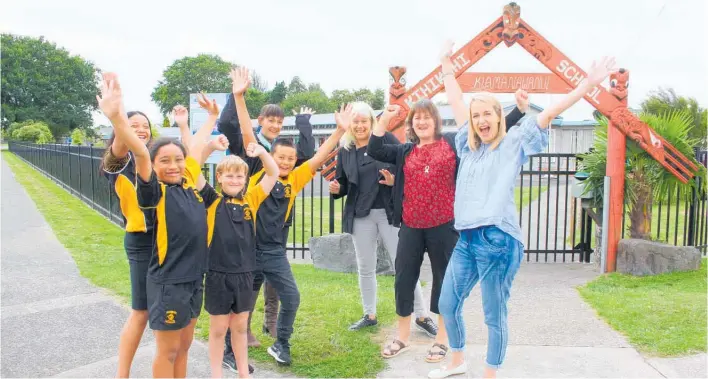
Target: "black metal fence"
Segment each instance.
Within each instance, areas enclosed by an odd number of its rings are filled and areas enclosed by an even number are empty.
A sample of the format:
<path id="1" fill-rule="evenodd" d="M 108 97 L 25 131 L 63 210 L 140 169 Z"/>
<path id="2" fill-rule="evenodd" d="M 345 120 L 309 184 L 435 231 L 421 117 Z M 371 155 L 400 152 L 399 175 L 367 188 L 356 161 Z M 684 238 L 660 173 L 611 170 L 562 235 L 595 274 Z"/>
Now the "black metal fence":
<path id="1" fill-rule="evenodd" d="M 573 177 L 576 172 L 577 162 L 575 154 L 540 154 L 532 157 L 522 170 L 517 182 L 515 197 L 520 224 L 522 228 L 527 261 L 546 262 L 589 262 L 596 244 L 594 223 L 590 215 L 581 205 L 581 200 L 572 196 Z M 9 142 L 10 150 L 93 208 L 117 224 L 122 225 L 122 219 L 117 199 L 100 170 L 100 164 L 104 149 L 87 146 L 76 146 L 53 144 L 39 145 L 21 142 Z M 327 181 L 318 173 L 313 181 L 300 192 L 294 206 L 287 248 L 295 259 L 309 259 L 309 238 L 332 233 L 342 233 L 343 199 L 333 201 L 329 195 Z M 705 255 L 708 245 L 708 221 L 704 183 L 699 183 L 700 188 L 689 197 L 670 197 L 655 204 L 652 228 L 654 238 L 671 244 L 697 246 Z M 704 150 L 697 154 L 697 159 L 705 165 L 708 154 Z M 203 170 L 206 177 L 211 178 L 213 168 L 206 165 Z"/>

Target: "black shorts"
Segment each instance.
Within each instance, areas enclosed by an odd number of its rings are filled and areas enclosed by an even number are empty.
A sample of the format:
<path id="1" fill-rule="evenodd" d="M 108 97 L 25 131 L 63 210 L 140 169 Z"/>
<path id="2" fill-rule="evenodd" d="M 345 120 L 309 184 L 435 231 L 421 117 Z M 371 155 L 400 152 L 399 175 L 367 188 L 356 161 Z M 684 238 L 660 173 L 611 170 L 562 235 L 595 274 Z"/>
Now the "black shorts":
<path id="1" fill-rule="evenodd" d="M 253 280 L 253 273 L 249 272 L 232 274 L 210 271 L 206 274 L 205 287 L 205 310 L 211 315 L 227 315 L 231 312 L 235 313 L 250 312 L 254 301 Z"/>
<path id="2" fill-rule="evenodd" d="M 178 330 L 188 326 L 192 318 L 197 318 L 201 311 L 203 296 L 203 283 L 202 279 L 190 282 L 170 284 L 159 284 L 154 282 L 148 277 L 147 284 L 147 296 L 149 307 L 149 325 L 152 330 Z"/>
<path id="3" fill-rule="evenodd" d="M 135 310 L 148 310 L 147 291 L 147 274 L 153 247 L 151 234 L 142 233 L 125 233 L 124 242 L 124 246 L 128 259 L 130 272 L 131 294 L 131 308 Z"/>

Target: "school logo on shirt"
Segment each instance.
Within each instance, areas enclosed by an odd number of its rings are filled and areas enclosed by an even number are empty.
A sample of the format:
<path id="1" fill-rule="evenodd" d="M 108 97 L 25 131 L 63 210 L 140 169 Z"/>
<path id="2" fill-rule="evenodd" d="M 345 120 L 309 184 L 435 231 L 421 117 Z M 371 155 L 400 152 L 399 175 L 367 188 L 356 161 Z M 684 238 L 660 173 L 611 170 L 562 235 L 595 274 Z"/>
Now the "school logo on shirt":
<path id="1" fill-rule="evenodd" d="M 168 324 L 174 324 L 175 322 L 175 318 L 177 314 L 177 312 L 175 311 L 169 310 L 171 311 L 166 311 L 165 319 L 165 323 Z"/>
<path id="2" fill-rule="evenodd" d="M 199 202 L 203 202 L 203 199 L 199 193 L 199 191 L 195 188 L 193 188 L 194 193 L 196 197 Z"/>
<path id="3" fill-rule="evenodd" d="M 252 214 L 250 208 L 246 207 L 245 209 L 244 207 L 244 220 L 250 221 L 251 219 L 252 221 Z"/>
<path id="4" fill-rule="evenodd" d="M 291 197 L 291 187 L 290 185 L 286 185 L 284 189 L 284 197 L 289 198 Z"/>

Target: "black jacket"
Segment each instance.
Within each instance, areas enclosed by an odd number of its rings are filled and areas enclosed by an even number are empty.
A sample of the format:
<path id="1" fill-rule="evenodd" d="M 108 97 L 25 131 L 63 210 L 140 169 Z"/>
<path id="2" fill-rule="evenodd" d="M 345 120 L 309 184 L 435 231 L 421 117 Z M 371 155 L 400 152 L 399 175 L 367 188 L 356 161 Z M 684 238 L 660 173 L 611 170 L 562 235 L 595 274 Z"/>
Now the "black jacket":
<path id="1" fill-rule="evenodd" d="M 249 177 L 263 168 L 259 158 L 251 158 L 246 156 L 244 142 L 236 108 L 234 95 L 230 94 L 229 98 L 222 112 L 218 121 L 218 131 L 228 138 L 230 154 L 237 155 L 245 160 L 249 165 Z M 296 126 L 299 131 L 299 139 L 296 146 L 297 154 L 297 158 L 296 167 L 313 157 L 315 152 L 315 142 L 312 131 L 312 127 L 309 121 L 311 115 L 298 115 L 296 118 Z M 269 148 L 265 146 L 256 138 L 257 142 L 263 146 L 270 152 Z"/>
<path id="2" fill-rule="evenodd" d="M 396 168 L 394 185 L 392 191 L 392 199 L 393 215 L 392 224 L 396 227 L 400 227 L 402 220 L 402 211 L 404 180 L 404 175 L 403 168 L 407 157 L 415 145 L 410 142 L 399 144 L 392 144 L 385 141 L 386 136 L 380 137 L 372 135 L 369 142 L 367 150 L 368 154 L 373 158 L 382 162 L 393 164 Z M 516 106 L 505 118 L 507 127 L 507 131 L 517 123 L 524 115 Z M 455 178 L 457 175 L 457 169 L 459 168 L 460 158 L 456 149 L 455 138 L 457 132 L 443 133 L 443 138 L 455 152 L 456 156 L 456 167 Z"/>
<path id="3" fill-rule="evenodd" d="M 382 195 L 388 220 L 391 225 L 393 222 L 393 216 L 392 189 L 389 185 L 379 184 L 377 180 L 375 183 L 359 183 L 357 156 L 356 148 L 353 147 L 349 149 L 340 148 L 337 157 L 336 174 L 335 179 L 340 183 L 340 193 L 331 195 L 334 199 L 338 199 L 346 195 L 343 218 L 343 232 L 353 234 L 353 226 L 356 210 L 356 202 L 359 191 L 363 186 L 378 186 L 378 190 Z M 395 173 L 395 167 L 391 164 L 382 162 L 379 160 L 375 161 L 377 171 L 385 169 L 392 173 Z M 391 133 L 387 133 L 382 137 L 383 143 L 387 144 L 396 145 L 400 144 L 397 138 Z"/>

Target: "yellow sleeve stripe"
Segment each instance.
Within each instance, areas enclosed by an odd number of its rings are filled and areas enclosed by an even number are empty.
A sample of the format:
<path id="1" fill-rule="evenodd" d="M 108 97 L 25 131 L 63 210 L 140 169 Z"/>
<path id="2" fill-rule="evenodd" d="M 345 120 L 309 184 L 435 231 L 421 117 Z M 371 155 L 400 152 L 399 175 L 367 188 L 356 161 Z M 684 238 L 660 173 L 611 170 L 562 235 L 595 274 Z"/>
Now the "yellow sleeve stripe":
<path id="1" fill-rule="evenodd" d="M 211 246 L 212 239 L 215 226 L 216 209 L 222 200 L 222 198 L 220 195 L 209 207 L 207 210 L 207 214 L 208 236 L 208 246 Z"/>
<path id="2" fill-rule="evenodd" d="M 166 257 L 167 250 L 168 246 L 168 238 L 166 221 L 165 204 L 166 193 L 165 192 L 165 184 L 161 183 L 160 184 L 162 195 L 156 207 L 157 211 L 157 236 L 156 240 L 157 244 L 158 260 L 159 264 L 162 265 Z"/>

